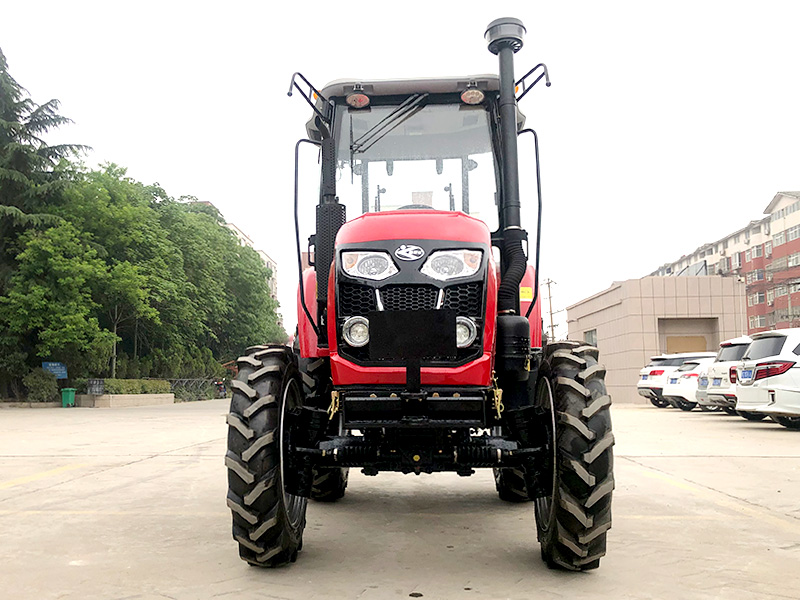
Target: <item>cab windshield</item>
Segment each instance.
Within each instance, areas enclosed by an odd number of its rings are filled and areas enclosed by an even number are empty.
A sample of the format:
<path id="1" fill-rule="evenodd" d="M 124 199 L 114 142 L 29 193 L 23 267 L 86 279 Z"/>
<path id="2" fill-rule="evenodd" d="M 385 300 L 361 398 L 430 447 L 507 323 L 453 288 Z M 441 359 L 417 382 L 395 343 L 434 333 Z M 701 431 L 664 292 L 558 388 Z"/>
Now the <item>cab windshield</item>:
<path id="1" fill-rule="evenodd" d="M 354 109 L 344 106 L 337 111 L 335 130 L 337 142 L 337 171 L 336 191 L 340 201 L 346 205 L 348 218 L 353 218 L 367 212 L 382 212 L 413 207 L 450 211 L 462 211 L 484 221 L 492 232 L 498 228 L 497 179 L 491 139 L 488 113 L 484 106 L 471 106 L 460 103 L 443 104 L 431 102 L 427 94 L 415 94 L 394 104 L 373 106 L 365 109 Z"/>

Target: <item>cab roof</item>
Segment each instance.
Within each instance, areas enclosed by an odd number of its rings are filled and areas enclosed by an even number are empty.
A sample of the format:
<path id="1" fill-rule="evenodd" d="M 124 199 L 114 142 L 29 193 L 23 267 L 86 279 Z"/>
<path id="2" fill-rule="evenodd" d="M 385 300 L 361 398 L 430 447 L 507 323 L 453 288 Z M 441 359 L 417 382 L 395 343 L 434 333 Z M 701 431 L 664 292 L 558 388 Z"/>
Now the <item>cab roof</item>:
<path id="1" fill-rule="evenodd" d="M 344 97 L 354 91 L 354 87 L 359 85 L 364 94 L 376 96 L 399 95 L 417 93 L 457 93 L 466 89 L 468 85 L 474 84 L 482 91 L 499 91 L 499 79 L 497 75 L 491 74 L 482 74 L 469 76 L 437 78 L 378 80 L 340 79 L 327 83 L 320 91 L 325 98 Z"/>

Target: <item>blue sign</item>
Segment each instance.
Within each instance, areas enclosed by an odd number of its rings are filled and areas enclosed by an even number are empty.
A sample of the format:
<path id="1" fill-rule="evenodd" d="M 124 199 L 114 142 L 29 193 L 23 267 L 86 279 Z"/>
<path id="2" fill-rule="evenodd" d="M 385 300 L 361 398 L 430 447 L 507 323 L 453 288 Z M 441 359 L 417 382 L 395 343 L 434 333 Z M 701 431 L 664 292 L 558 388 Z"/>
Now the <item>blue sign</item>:
<path id="1" fill-rule="evenodd" d="M 68 378 L 66 365 L 64 363 L 56 362 L 43 362 L 41 368 L 52 373 L 56 376 L 57 379 L 66 379 Z"/>

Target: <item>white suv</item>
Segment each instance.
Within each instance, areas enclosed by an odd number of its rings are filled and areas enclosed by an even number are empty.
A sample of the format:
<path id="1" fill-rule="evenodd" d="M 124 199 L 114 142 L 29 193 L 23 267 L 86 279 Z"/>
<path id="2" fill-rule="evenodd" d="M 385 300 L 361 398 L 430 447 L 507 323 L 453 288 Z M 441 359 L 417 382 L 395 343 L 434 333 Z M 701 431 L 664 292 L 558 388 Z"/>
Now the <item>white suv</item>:
<path id="1" fill-rule="evenodd" d="M 689 360 L 714 357 L 716 353 L 706 352 L 691 352 L 689 353 L 667 354 L 652 357 L 650 363 L 639 371 L 640 378 L 637 384 L 637 388 L 639 395 L 649 399 L 652 404 L 663 409 L 671 404 L 663 398 L 663 388 L 666 383 L 669 374 L 675 371 L 685 362 Z"/>
<path id="2" fill-rule="evenodd" d="M 700 372 L 705 370 L 714 359 L 713 357 L 688 360 L 676 370 L 669 375 L 662 392 L 663 398 L 675 407 L 685 411 L 691 411 L 697 406 L 696 395 Z"/>
<path id="3" fill-rule="evenodd" d="M 708 382 L 705 399 L 701 399 L 698 395 L 698 400 L 701 405 L 721 407 L 726 413 L 736 415 L 736 368 L 739 364 L 747 348 L 751 342 L 751 338 L 747 336 L 722 341 L 715 362 L 709 365 L 707 374 Z"/>
<path id="4" fill-rule="evenodd" d="M 768 415 L 783 426 L 793 429 L 800 429 L 800 348 L 800 327 L 752 334 L 752 341 L 744 355 L 741 363 L 737 369 L 736 409 L 741 412 Z"/>

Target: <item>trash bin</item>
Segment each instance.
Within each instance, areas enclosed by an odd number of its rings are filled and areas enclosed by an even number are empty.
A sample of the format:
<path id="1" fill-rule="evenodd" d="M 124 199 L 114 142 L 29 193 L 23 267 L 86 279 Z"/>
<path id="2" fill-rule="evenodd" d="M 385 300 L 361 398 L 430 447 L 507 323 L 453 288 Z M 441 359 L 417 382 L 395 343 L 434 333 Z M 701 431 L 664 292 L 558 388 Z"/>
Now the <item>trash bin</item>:
<path id="1" fill-rule="evenodd" d="M 62 403 L 62 407 L 67 407 L 74 406 L 75 402 L 75 398 L 76 388 L 62 388 L 61 391 Z"/>

